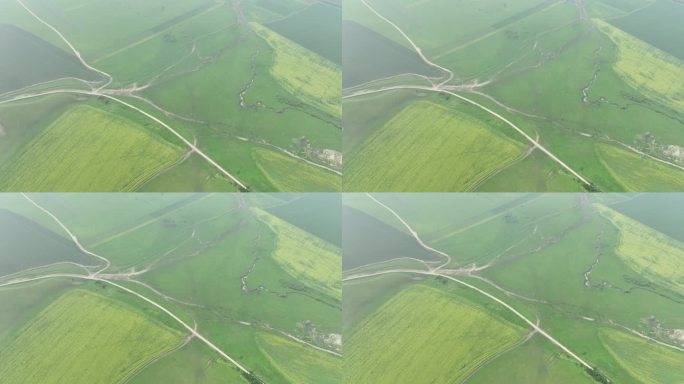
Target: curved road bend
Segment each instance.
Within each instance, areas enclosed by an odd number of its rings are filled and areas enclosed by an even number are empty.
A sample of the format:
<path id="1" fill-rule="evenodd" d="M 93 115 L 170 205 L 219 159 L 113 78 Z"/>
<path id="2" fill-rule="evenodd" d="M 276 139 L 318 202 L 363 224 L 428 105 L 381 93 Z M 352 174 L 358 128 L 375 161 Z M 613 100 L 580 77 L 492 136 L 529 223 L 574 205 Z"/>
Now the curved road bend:
<path id="1" fill-rule="evenodd" d="M 108 79 L 106 83 L 98 88 L 100 89 L 104 88 L 113 82 L 113 77 L 109 74 L 105 72 L 91 66 L 83 59 L 80 53 L 68 40 L 61 32 L 41 18 L 29 8 L 24 4 L 22 0 L 17 0 L 18 3 L 29 13 L 42 24 L 49 28 L 59 36 L 68 46 L 73 52 L 81 63 L 87 68 L 100 74 L 104 76 Z"/>
<path id="2" fill-rule="evenodd" d="M 75 244 L 80 251 L 96 258 L 104 262 L 105 263 L 103 267 L 94 273 L 90 273 L 91 276 L 94 276 L 105 270 L 109 268 L 111 264 L 109 260 L 104 257 L 94 253 L 88 250 L 82 246 L 78 239 L 68 228 L 68 227 L 53 214 L 48 210 L 37 203 L 24 193 L 21 193 L 23 197 L 36 207 L 52 218 L 68 235 Z"/>
<path id="3" fill-rule="evenodd" d="M 366 193 L 367 196 L 375 202 L 383 207 L 387 210 L 404 225 L 421 247 L 427 250 L 438 254 L 446 258 L 446 260 L 443 264 L 436 268 L 431 269 L 432 271 L 437 270 L 447 265 L 451 262 L 451 258 L 448 254 L 444 252 L 431 247 L 423 242 L 416 231 L 393 210 L 388 206 L 378 200 L 370 194 Z"/>
<path id="4" fill-rule="evenodd" d="M 422 51 L 402 29 L 397 25 L 385 17 L 376 10 L 365 0 L 360 1 L 377 16 L 381 19 L 389 24 L 397 30 L 412 46 L 424 62 L 433 67 L 442 70 L 448 74 L 447 78 L 440 83 L 435 86 L 437 87 L 441 86 L 447 83 L 453 79 L 454 75 L 452 71 L 437 64 L 429 60 L 422 52 Z"/>

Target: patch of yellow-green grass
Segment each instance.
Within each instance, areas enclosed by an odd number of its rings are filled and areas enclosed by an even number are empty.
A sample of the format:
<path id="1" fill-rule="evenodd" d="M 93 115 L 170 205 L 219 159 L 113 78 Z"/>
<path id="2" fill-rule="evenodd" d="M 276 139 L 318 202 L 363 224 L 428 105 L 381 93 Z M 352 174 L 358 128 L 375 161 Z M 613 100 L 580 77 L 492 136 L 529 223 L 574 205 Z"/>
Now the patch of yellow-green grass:
<path id="1" fill-rule="evenodd" d="M 631 87 L 664 104 L 680 111 L 684 111 L 684 62 L 673 56 L 652 46 L 600 19 L 594 19 L 597 26 L 604 33 L 618 46 L 618 59 L 613 66 L 615 70 Z"/>
<path id="2" fill-rule="evenodd" d="M 600 339 L 613 357 L 627 372 L 641 383 L 648 384 L 677 383 L 684 383 L 684 353 L 648 341 L 621 331 L 607 329 L 600 331 Z"/>
<path id="3" fill-rule="evenodd" d="M 684 171 L 678 169 L 674 167 L 656 161 L 635 153 L 611 145 L 603 144 L 597 144 L 596 150 L 603 165 L 613 177 L 626 191 L 645 192 L 649 191 L 654 192 L 659 192 L 680 191 L 684 190 Z"/>
<path id="4" fill-rule="evenodd" d="M 307 384 L 339 384 L 342 373 L 341 359 L 329 354 L 279 336 L 266 333 L 257 333 L 255 337 L 260 350 L 277 369 L 290 383 Z"/>
<path id="5" fill-rule="evenodd" d="M 466 191 L 473 189 L 495 172 L 520 157 L 524 149 L 523 145 L 492 130 L 479 120 L 431 102 L 421 101 L 408 106 L 364 142 L 356 153 L 351 153 L 346 163 L 343 187 L 345 191 L 381 191 L 412 192 L 427 191 L 437 192 Z"/>
<path id="6" fill-rule="evenodd" d="M 100 109 L 88 106 L 78 106 L 67 111 L 33 140 L 0 171 L 0 190 L 11 191 L 133 191 L 156 174 L 169 167 L 179 160 L 182 153 L 181 148 L 158 139 L 133 122 Z"/>
<path id="7" fill-rule="evenodd" d="M 341 190 L 341 177 L 329 171 L 305 163 L 301 161 L 273 151 L 261 148 L 255 148 L 253 151 L 253 156 L 259 169 L 263 172 L 269 182 L 280 191 L 297 192 L 335 192 Z"/>
<path id="8" fill-rule="evenodd" d="M 282 36 L 262 25 L 257 23 L 249 23 L 255 32 L 267 42 L 273 49 L 275 53 L 274 63 L 270 70 L 271 75 L 282 84 L 286 90 L 303 101 L 335 116 L 341 116 L 342 109 L 341 98 L 341 86 L 342 78 L 341 71 L 336 64 Z"/>
<path id="9" fill-rule="evenodd" d="M 0 381 L 5 384 L 34 383 L 48 384 L 59 383 L 82 384 L 103 383 L 122 383 L 127 381 L 140 369 L 150 362 L 178 346 L 182 338 L 180 333 L 147 318 L 143 315 L 111 299 L 84 290 L 73 290 L 63 295 L 44 310 L 18 334 L 16 338 L 0 349 Z"/>
<path id="10" fill-rule="evenodd" d="M 656 282 L 661 283 L 684 294 L 684 248 L 684 244 L 602 204 L 595 204 L 600 213 L 614 224 L 620 230 L 620 239 L 616 252 L 630 267 L 644 277 Z"/>
<path id="11" fill-rule="evenodd" d="M 519 327 L 509 323 L 461 299 L 456 298 L 436 289 L 420 285 L 414 285 L 398 293 L 356 328 L 351 335 L 345 336 L 344 359 L 345 383 L 403 384 L 440 383 L 456 383 L 468 376 L 488 359 L 513 345 L 523 337 L 524 331 Z"/>
<path id="12" fill-rule="evenodd" d="M 302 283 L 338 298 L 341 298 L 341 252 L 339 248 L 259 208 L 253 208 L 253 211 L 261 221 L 268 225 L 271 230 L 276 234 L 276 245 L 273 257 L 286 272 L 297 279 Z"/>

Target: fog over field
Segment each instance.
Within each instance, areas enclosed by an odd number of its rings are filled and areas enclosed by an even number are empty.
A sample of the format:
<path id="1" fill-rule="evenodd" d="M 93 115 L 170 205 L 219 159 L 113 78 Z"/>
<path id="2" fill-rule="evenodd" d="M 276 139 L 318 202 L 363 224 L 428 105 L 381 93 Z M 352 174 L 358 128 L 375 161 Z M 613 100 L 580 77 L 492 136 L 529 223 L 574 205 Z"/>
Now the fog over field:
<path id="1" fill-rule="evenodd" d="M 0 194 L 0 375 L 3 383 L 169 383 L 339 383 L 341 375 L 341 252 L 339 244 L 340 195 L 260 194 L 152 194 Z"/>
<path id="2" fill-rule="evenodd" d="M 344 351 L 345 383 L 367 382 L 382 383 L 676 383 L 684 380 L 681 367 L 684 362 L 684 220 L 678 207 L 684 206 L 684 194 L 541 194 L 348 194 L 343 197 L 343 208 L 359 212 L 345 217 L 343 252 Z M 419 252 L 398 252 L 393 248 L 403 241 L 423 249 Z M 365 250 L 373 250 L 374 258 L 365 257 Z"/>
<path id="3" fill-rule="evenodd" d="M 680 80 L 684 74 L 684 59 L 681 41 L 684 4 L 675 0 L 523 0 L 514 2 L 502 0 L 464 1 L 440 0 L 343 0 L 343 79 L 345 191 L 446 192 L 473 191 L 509 192 L 586 191 L 682 191 L 684 187 L 684 86 Z M 428 113 L 418 117 L 413 112 L 419 108 L 443 108 L 447 115 Z M 514 149 L 494 145 L 504 137 L 516 144 Z"/>
<path id="4" fill-rule="evenodd" d="M 339 191 L 341 176 L 341 8 L 339 2 L 308 0 L 163 0 L 141 1 L 1 0 L 0 5 L 0 171 L 0 191 Z M 69 120 L 87 106 L 92 113 L 78 121 Z M 100 148 L 104 140 L 123 144 L 119 147 Z M 95 176 L 111 172 L 118 176 L 114 181 Z M 54 165 L 55 157 L 66 160 L 60 166 Z M 75 177 L 85 178 L 87 183 L 72 182 Z"/>

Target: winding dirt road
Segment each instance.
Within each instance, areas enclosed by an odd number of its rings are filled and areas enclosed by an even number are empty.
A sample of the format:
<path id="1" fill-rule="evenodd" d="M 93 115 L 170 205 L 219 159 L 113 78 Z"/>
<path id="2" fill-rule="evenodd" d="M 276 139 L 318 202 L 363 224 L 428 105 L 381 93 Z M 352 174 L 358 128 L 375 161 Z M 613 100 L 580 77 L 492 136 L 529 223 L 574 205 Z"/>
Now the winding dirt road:
<path id="1" fill-rule="evenodd" d="M 109 74 L 91 66 L 83 59 L 80 53 L 59 30 L 44 20 L 35 13 L 28 7 L 24 3 L 22 0 L 16 0 L 20 5 L 37 20 L 57 34 L 63 41 L 72 51 L 81 63 L 87 68 L 104 76 L 107 80 L 104 84 L 99 87 L 99 89 L 104 88 L 113 82 L 113 77 Z"/>
<path id="2" fill-rule="evenodd" d="M 404 225 L 421 247 L 431 252 L 436 253 L 445 258 L 446 260 L 444 263 L 437 267 L 432 269 L 434 271 L 442 268 L 447 265 L 451 262 L 451 257 L 446 253 L 442 251 L 436 249 L 424 243 L 416 231 L 396 212 L 388 206 L 378 200 L 369 193 L 365 193 L 369 198 L 384 208 L 388 211 L 397 219 Z"/>
<path id="3" fill-rule="evenodd" d="M 447 83 L 453 79 L 454 75 L 452 71 L 437 64 L 429 60 L 423 53 L 419 46 L 416 45 L 413 41 L 400 27 L 390 20 L 381 14 L 374 8 L 365 0 L 361 0 L 362 3 L 378 17 L 389 24 L 399 32 L 409 43 L 425 63 L 429 65 L 442 71 L 446 72 L 447 78 L 440 83 L 436 85 L 437 87 Z"/>

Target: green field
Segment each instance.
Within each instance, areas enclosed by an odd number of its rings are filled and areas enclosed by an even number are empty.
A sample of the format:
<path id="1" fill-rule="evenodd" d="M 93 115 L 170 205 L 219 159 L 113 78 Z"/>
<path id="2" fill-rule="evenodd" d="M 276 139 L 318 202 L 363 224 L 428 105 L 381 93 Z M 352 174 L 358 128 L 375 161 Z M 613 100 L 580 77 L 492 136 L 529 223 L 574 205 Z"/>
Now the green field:
<path id="1" fill-rule="evenodd" d="M 684 60 L 684 47 L 671 37 L 674 35 L 680 35 L 684 32 L 684 28 L 680 22 L 684 14 L 684 8 L 680 2 L 667 0 L 655 0 L 649 5 L 623 17 L 612 19 L 609 22 L 624 31 L 650 44 L 679 58 L 680 60 Z"/>
<path id="2" fill-rule="evenodd" d="M 321 169 L 297 159 L 273 151 L 260 148 L 255 148 L 252 153 L 257 165 L 262 171 L 270 183 L 271 183 L 279 190 L 295 192 L 321 192 L 338 190 L 341 184 L 340 177 L 328 170 Z"/>
<path id="3" fill-rule="evenodd" d="M 631 335 L 612 330 L 606 330 L 601 333 L 601 339 L 616 359 L 638 382 L 650 384 L 663 383 L 678 383 L 684 381 L 684 374 L 680 369 L 683 357 L 681 352 L 677 352 L 667 348 L 653 344 Z"/>
<path id="4" fill-rule="evenodd" d="M 600 159 L 610 173 L 625 190 L 637 192 L 653 191 L 662 192 L 672 192 L 681 191 L 684 186 L 684 171 L 669 165 L 655 162 L 649 160 L 643 156 L 617 147 L 599 144 L 596 149 Z"/>
<path id="5" fill-rule="evenodd" d="M 343 67 L 343 87 L 357 86 L 366 82 L 392 76 L 408 73 L 416 73 L 431 76 L 438 76 L 439 72 L 421 61 L 418 55 L 407 48 L 356 22 L 349 20 L 343 20 L 343 42 L 344 46 Z"/>
<path id="6" fill-rule="evenodd" d="M 402 230 L 392 226 L 363 211 L 353 208 L 346 203 L 342 208 L 343 228 L 343 249 L 344 253 L 343 264 L 345 269 L 355 268 L 371 263 L 389 260 L 397 258 L 408 257 L 429 261 L 439 260 L 438 256 L 420 247 L 410 235 Z"/>
<path id="7" fill-rule="evenodd" d="M 274 78 L 278 80 L 286 90 L 305 102 L 315 106 L 335 116 L 341 116 L 340 92 L 341 74 L 336 65 L 328 60 L 309 51 L 265 27 L 255 23 L 251 25 L 260 36 L 265 39 L 275 52 L 274 64 L 270 72 Z"/>
<path id="8" fill-rule="evenodd" d="M 603 33 L 607 34 L 617 46 L 619 52 L 618 59 L 614 66 L 615 70 L 632 87 L 642 92 L 647 96 L 684 113 L 684 85 L 675 80 L 684 76 L 684 65 L 683 61 L 640 40 L 600 20 L 595 21 Z"/>
<path id="9" fill-rule="evenodd" d="M 95 108 L 82 106 L 70 110 L 59 118 L 39 136 L 29 143 L 21 153 L 16 156 L 12 163 L 6 164 L 0 170 L 3 179 L 2 186 L 3 190 L 40 191 L 89 191 L 134 190 L 148 179 L 177 162 L 181 154 L 181 148 L 165 142 L 145 131 L 135 123 Z"/>
<path id="10" fill-rule="evenodd" d="M 415 286 L 397 294 L 355 329 L 347 338 L 344 361 L 345 373 L 344 383 L 372 382 L 377 383 L 412 383 L 457 382 L 467 376 L 480 364 L 514 344 L 523 334 L 518 327 L 507 323 L 476 307 L 466 301 L 460 300 L 428 287 Z"/>
<path id="11" fill-rule="evenodd" d="M 342 373 L 339 359 L 331 356 L 319 351 L 315 351 L 299 344 L 281 337 L 268 334 L 257 334 L 257 342 L 260 348 L 271 362 L 280 370 L 290 383 L 313 384 L 331 384 L 340 382 L 340 377 Z M 299 358 L 295 361 L 291 360 L 293 355 Z"/>
<path id="12" fill-rule="evenodd" d="M 47 22 L 51 23 L 67 37 L 75 46 L 80 47 L 86 60 L 95 60 L 118 49 L 138 42 L 146 38 L 152 33 L 160 33 L 177 23 L 196 14 L 212 5 L 211 1 L 203 0 L 188 2 L 168 2 L 160 0 L 153 0 L 141 4 L 132 0 L 127 0 L 115 3 L 107 2 L 76 2 L 72 0 L 59 0 L 55 2 L 35 1 L 28 3 L 37 14 L 42 14 Z M 126 24 L 129 28 L 118 28 L 122 24 Z M 61 12 L 54 11 L 61 8 Z"/>
<path id="13" fill-rule="evenodd" d="M 208 356 L 208 348 L 199 342 L 193 340 L 186 346 L 166 356 L 147 367 L 130 380 L 131 383 L 142 384 L 151 384 L 161 382 L 175 384 L 193 383 L 200 384 L 221 384 L 227 382 L 243 384 L 244 380 L 234 367 L 228 363 Z"/>
<path id="14" fill-rule="evenodd" d="M 339 298 L 341 294 L 341 286 L 339 281 L 341 272 L 341 267 L 339 260 L 340 249 L 336 247 L 262 210 L 255 211 L 260 220 L 264 221 L 276 235 L 276 249 L 273 255 L 274 259 L 291 275 L 302 283 L 313 287 Z"/>
<path id="15" fill-rule="evenodd" d="M 475 188 L 490 175 L 519 157 L 523 149 L 522 145 L 491 130 L 484 123 L 464 114 L 451 112 L 446 108 L 433 103 L 421 102 L 408 107 L 397 115 L 381 129 L 363 143 L 357 153 L 351 153 L 347 162 L 344 189 L 350 191 L 466 191 Z M 414 151 L 412 156 L 406 155 Z"/>
<path id="16" fill-rule="evenodd" d="M 616 250 L 617 254 L 623 258 L 627 264 L 641 275 L 648 278 L 653 279 L 657 282 L 661 282 L 667 286 L 684 293 L 684 285 L 682 281 L 684 277 L 684 266 L 681 262 L 684 258 L 684 244 L 646 226 L 603 205 L 597 205 L 598 210 L 613 223 L 620 230 L 620 241 Z"/>
<path id="17" fill-rule="evenodd" d="M 505 27 L 507 23 L 538 10 L 539 4 L 550 2 L 542 0 L 523 0 L 512 3 L 501 0 L 494 0 L 488 1 L 482 5 L 474 6 L 447 0 L 416 1 L 410 0 L 402 0 L 398 2 L 390 0 L 374 0 L 369 3 L 379 12 L 404 28 L 406 32 L 419 46 L 423 47 L 425 55 L 433 55 L 445 52 L 491 31 Z M 351 17 L 365 21 L 381 33 L 393 32 L 389 37 L 406 46 L 409 44 L 396 31 L 384 26 L 382 20 L 376 17 L 366 16 L 368 12 L 360 2 L 352 7 L 352 3 L 358 3 L 349 1 Z M 453 29 L 455 25 L 459 26 L 459 34 L 454 36 Z M 365 11 L 362 15 L 357 8 Z"/>
<path id="18" fill-rule="evenodd" d="M 296 198 L 287 202 L 269 208 L 268 212 L 340 248 L 342 247 L 342 216 L 341 207 L 342 199 L 341 195 L 320 193 L 311 193 L 300 198 Z M 327 212 L 327 215 L 320 215 L 319 212 Z"/>
<path id="19" fill-rule="evenodd" d="M 44 383 L 58 383 L 67 381 L 73 383 L 88 383 L 101 382 L 124 383 L 137 371 L 151 361 L 178 346 L 181 340 L 181 333 L 151 321 L 136 311 L 104 297 L 80 290 L 63 295 L 37 316 L 35 320 L 25 326 L 12 342 L 5 345 L 0 360 L 0 372 L 4 382 L 11 383 L 39 382 Z"/>
<path id="20" fill-rule="evenodd" d="M 536 336 L 509 353 L 504 354 L 482 368 L 469 378 L 467 382 L 479 384 L 502 382 L 514 384 L 545 383 L 568 383 L 591 384 L 597 383 L 588 375 L 583 373 L 581 368 L 574 362 L 556 351 L 541 337 Z"/>
<path id="21" fill-rule="evenodd" d="M 153 192 L 162 190 L 168 192 L 218 192 L 237 191 L 238 187 L 231 181 L 225 178 L 217 169 L 213 167 L 198 155 L 192 154 L 188 157 L 183 159 L 181 163 L 170 169 L 163 171 L 144 183 L 137 191 L 140 192 Z"/>
<path id="22" fill-rule="evenodd" d="M 684 214 L 684 206 L 678 204 L 680 196 L 677 192 L 670 194 L 642 194 L 630 197 L 624 201 L 611 204 L 611 208 L 627 216 L 668 236 L 673 239 L 684 242 L 684 228 L 679 228 L 678 223 L 679 218 Z"/>

